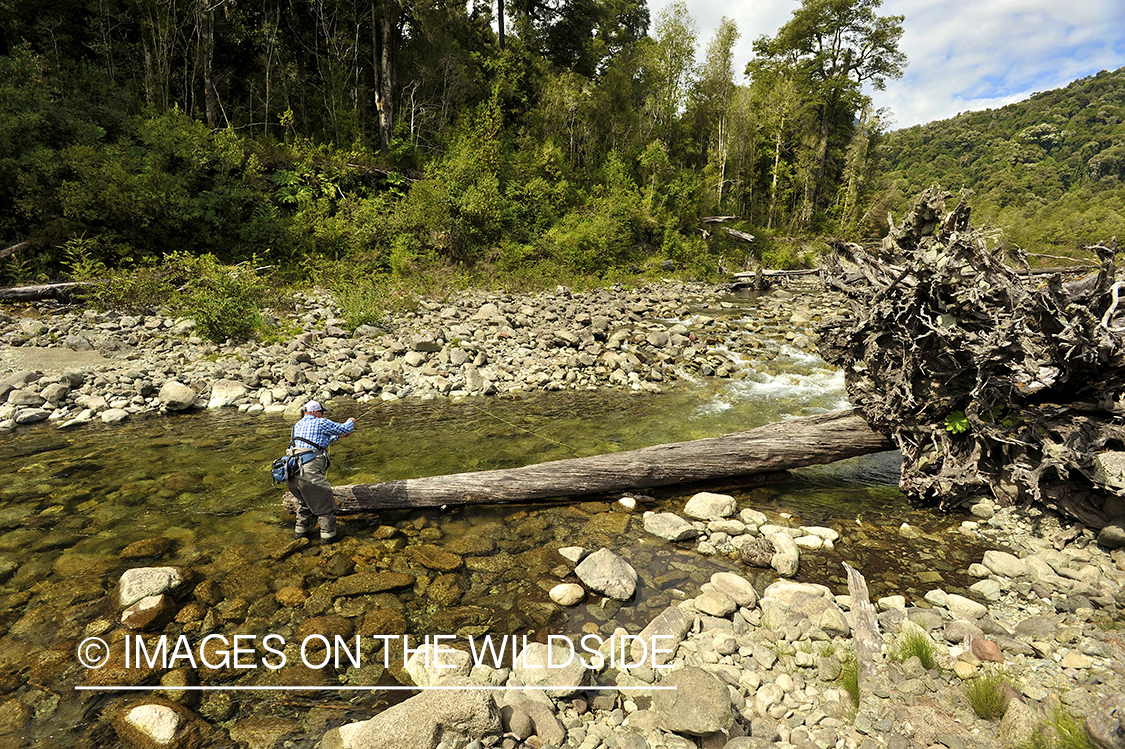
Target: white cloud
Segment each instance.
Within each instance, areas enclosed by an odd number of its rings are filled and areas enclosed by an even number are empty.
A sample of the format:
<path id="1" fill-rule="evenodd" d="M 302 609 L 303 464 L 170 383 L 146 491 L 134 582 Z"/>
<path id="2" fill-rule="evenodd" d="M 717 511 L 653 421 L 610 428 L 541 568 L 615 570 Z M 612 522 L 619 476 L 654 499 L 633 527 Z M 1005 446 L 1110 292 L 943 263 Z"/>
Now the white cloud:
<path id="1" fill-rule="evenodd" d="M 886 92 L 870 92 L 877 106 L 891 108 L 897 128 L 951 117 L 959 112 L 993 108 L 1024 99 L 1036 92 L 1060 87 L 1077 78 L 1125 65 L 1125 3 L 1117 0 L 885 0 L 879 14 L 906 16 L 900 48 L 910 59 L 903 79 L 887 82 Z M 762 35 L 774 35 L 800 5 L 796 0 L 746 1 L 733 6 L 718 0 L 688 0 L 688 8 L 700 26 L 699 57 L 724 14 L 736 22 L 742 35 L 736 48 L 736 69 L 740 72 L 753 56 L 752 41 Z M 650 0 L 652 18 L 670 0 Z"/>

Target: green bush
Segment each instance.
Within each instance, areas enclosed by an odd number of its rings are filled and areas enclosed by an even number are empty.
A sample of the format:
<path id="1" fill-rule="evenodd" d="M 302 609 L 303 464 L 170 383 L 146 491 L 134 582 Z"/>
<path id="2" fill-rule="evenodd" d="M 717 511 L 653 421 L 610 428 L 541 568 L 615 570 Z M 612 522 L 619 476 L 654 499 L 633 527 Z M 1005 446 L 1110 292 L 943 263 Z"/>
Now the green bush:
<path id="1" fill-rule="evenodd" d="M 331 285 L 341 315 L 347 322 L 347 328 L 352 332 L 361 325 L 378 326 L 384 316 L 384 310 L 390 305 L 386 279 L 379 277 L 363 276 L 343 279 Z"/>
<path id="2" fill-rule="evenodd" d="M 170 261 L 175 265 L 179 265 L 188 276 L 183 286 L 178 289 L 174 297 L 176 307 L 186 315 L 194 319 L 201 334 L 210 340 L 221 341 L 228 339 L 243 340 L 252 337 L 262 323 L 259 306 L 264 292 L 253 265 L 245 263 L 231 267 L 221 265 L 212 254 L 195 257 L 175 254 Z"/>
<path id="3" fill-rule="evenodd" d="M 94 253 L 97 240 L 75 237 L 65 244 L 72 279 L 87 283 L 87 299 L 98 308 L 134 311 L 145 311 L 164 306 L 195 320 L 199 333 L 210 340 L 221 341 L 228 339 L 243 340 L 253 336 L 263 325 L 259 307 L 267 295 L 266 287 L 258 276 L 253 263 L 243 263 L 236 266 L 224 266 L 212 255 L 192 256 L 185 253 L 173 253 L 158 264 L 129 270 L 107 269 Z"/>

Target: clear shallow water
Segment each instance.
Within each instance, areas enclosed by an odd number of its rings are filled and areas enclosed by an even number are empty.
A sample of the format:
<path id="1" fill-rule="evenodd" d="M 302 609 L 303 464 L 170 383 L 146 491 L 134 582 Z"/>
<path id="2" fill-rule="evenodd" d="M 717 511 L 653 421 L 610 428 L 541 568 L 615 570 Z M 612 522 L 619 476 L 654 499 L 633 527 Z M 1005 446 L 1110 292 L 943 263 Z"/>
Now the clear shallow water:
<path id="1" fill-rule="evenodd" d="M 18 430 L 0 439 L 0 700 L 37 705 L 24 731 L 37 740 L 66 742 L 95 730 L 81 721 L 71 688 L 86 676 L 69 658 L 70 648 L 98 618 L 118 616 L 108 599 L 123 571 L 140 565 L 180 565 L 193 571 L 197 580 L 218 580 L 227 600 L 241 596 L 268 604 L 254 627 L 296 627 L 296 620 L 280 620 L 271 596 L 282 585 L 296 584 L 310 590 L 382 553 L 343 543 L 340 554 L 314 546 L 281 562 L 270 555 L 288 542 L 292 522 L 279 507 L 283 491 L 269 480 L 268 465 L 287 445 L 289 425 L 282 417 L 216 412 L 144 417 L 111 428 L 93 424 L 78 431 L 59 432 L 48 426 Z M 358 619 L 374 608 L 401 608 L 411 634 L 439 634 L 456 630 L 512 634 L 637 631 L 667 604 L 694 595 L 713 572 L 727 568 L 745 574 L 762 588 L 774 579 L 771 573 L 744 568 L 730 558 L 701 556 L 691 545 L 667 545 L 642 532 L 640 515 L 621 512 L 609 497 L 543 506 L 480 506 L 343 518 L 344 535 L 365 544 L 393 525 L 409 544 L 487 538 L 493 547 L 455 575 L 462 592 L 446 605 L 424 589 L 352 599 L 335 613 Z M 846 405 L 841 377 L 815 358 L 788 345 L 768 344 L 741 359 L 745 378 L 699 381 L 656 395 L 608 391 L 539 393 L 493 398 L 336 405 L 332 418 L 358 417 L 358 430 L 333 446 L 330 479 L 339 485 L 508 467 L 719 435 Z M 944 573 L 946 589 L 955 590 L 974 552 L 947 531 L 953 521 L 909 506 L 896 489 L 897 457 L 889 453 L 798 471 L 790 481 L 765 487 L 748 483 L 712 487 L 733 493 L 741 506 L 792 517 L 794 523 L 830 525 L 845 534 L 835 552 L 805 555 L 799 579 L 826 583 L 844 593 L 839 562 L 845 558 L 867 573 L 874 595 L 910 590 L 910 562 Z M 568 574 L 554 550 L 569 545 L 613 548 L 637 568 L 641 579 L 637 599 L 627 604 L 594 598 L 563 611 L 547 599 L 548 587 Z M 642 499 L 642 509 L 680 511 L 689 491 L 676 488 Z M 23 674 L 49 662 L 36 678 L 60 698 L 36 704 Z M 924 538 L 906 544 L 894 532 L 904 520 L 922 529 Z M 228 720 L 252 713 L 267 697 L 246 697 Z M 137 543 L 146 544 L 154 553 L 136 558 Z"/>

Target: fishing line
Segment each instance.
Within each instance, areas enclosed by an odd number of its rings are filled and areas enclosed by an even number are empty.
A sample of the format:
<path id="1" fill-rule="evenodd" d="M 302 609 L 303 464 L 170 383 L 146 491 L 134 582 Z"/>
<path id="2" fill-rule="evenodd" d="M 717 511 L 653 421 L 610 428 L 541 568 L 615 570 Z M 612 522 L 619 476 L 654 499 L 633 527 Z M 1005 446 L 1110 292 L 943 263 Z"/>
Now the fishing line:
<path id="1" fill-rule="evenodd" d="M 543 440 L 564 448 L 575 455 L 578 451 L 573 447 L 568 444 L 544 435 L 540 433 L 512 422 L 489 411 L 466 401 L 464 404 L 473 409 L 512 428 L 522 431 Z M 358 419 L 372 412 L 382 404 L 377 402 L 362 411 L 354 418 Z"/>
<path id="2" fill-rule="evenodd" d="M 539 438 L 564 448 L 574 454 L 578 451 L 569 445 L 507 420 L 472 403 L 467 402 L 464 404 L 486 415 L 511 427 L 525 432 Z"/>

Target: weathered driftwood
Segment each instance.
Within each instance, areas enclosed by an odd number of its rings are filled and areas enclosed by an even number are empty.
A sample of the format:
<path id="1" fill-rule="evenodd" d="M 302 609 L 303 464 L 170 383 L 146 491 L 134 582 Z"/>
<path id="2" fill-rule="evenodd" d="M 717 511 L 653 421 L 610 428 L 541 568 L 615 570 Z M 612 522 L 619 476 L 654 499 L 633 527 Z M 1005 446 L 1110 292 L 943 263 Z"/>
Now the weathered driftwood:
<path id="1" fill-rule="evenodd" d="M 819 331 L 822 356 L 844 370 L 849 397 L 873 427 L 891 437 L 904 455 L 900 486 L 912 498 L 950 508 L 990 494 L 1002 504 L 1036 502 L 1065 513 L 1093 528 L 1105 526 L 1107 493 L 1125 494 L 1098 481 L 1094 467 L 1094 454 L 1125 445 L 1125 351 L 1123 347 L 1125 304 L 1118 305 L 1125 283 L 1115 283 L 1114 244 L 1092 248 L 1102 264 L 1092 275 L 1066 283 L 1058 272 L 1043 280 L 1016 270 L 969 224 L 970 209 L 964 201 L 946 213 L 948 194 L 934 188 L 923 193 L 901 225 L 893 228 L 877 254 L 856 245 L 836 241 L 836 252 L 824 265 L 823 280 L 852 298 L 853 315 L 824 322 Z"/>
<path id="2" fill-rule="evenodd" d="M 723 227 L 723 231 L 730 236 L 747 242 L 751 242 L 755 239 L 754 235 L 727 227 Z"/>
<path id="3" fill-rule="evenodd" d="M 882 642 L 877 615 L 871 602 L 865 578 L 845 561 L 843 565 L 847 575 L 849 597 L 852 599 L 853 629 L 853 637 L 861 687 L 872 680 L 874 670 L 882 655 Z"/>
<path id="4" fill-rule="evenodd" d="M 761 276 L 770 278 L 779 277 L 788 277 L 817 274 L 821 271 L 815 268 L 811 269 L 779 270 L 767 269 L 762 268 L 752 271 L 746 271 L 733 274 L 734 278 L 753 278 L 760 275 Z"/>
<path id="5" fill-rule="evenodd" d="M 47 299 L 66 299 L 74 290 L 86 284 L 75 282 L 16 287 L 0 288 L 0 300 L 7 301 L 41 301 Z"/>
<path id="6" fill-rule="evenodd" d="M 892 449 L 892 445 L 885 437 L 872 431 L 862 417 L 851 411 L 839 411 L 767 425 L 750 431 L 706 439 L 653 446 L 632 451 L 541 463 L 513 469 L 493 470 L 378 483 L 333 487 L 340 512 L 467 504 L 525 502 L 736 478 L 787 470 Z M 283 502 L 287 510 L 296 510 L 296 499 L 287 492 Z"/>
<path id="7" fill-rule="evenodd" d="M 46 239 L 42 237 L 29 240 L 23 241 L 7 247 L 0 249 L 0 259 L 4 258 L 33 249 L 45 243 Z"/>

